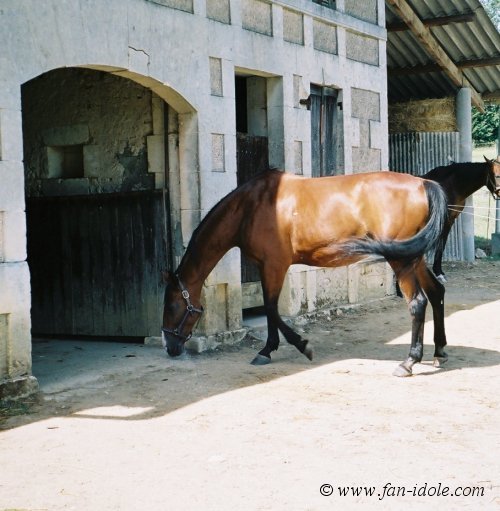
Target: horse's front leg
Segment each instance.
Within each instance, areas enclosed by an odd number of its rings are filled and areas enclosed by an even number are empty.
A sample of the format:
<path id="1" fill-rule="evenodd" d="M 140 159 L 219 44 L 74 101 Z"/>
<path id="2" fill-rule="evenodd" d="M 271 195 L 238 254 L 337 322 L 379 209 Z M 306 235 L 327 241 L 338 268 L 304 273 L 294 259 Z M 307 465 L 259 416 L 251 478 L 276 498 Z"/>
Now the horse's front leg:
<path id="1" fill-rule="evenodd" d="M 293 345 L 311 361 L 313 354 L 312 348 L 308 345 L 308 341 L 304 339 L 285 323 L 280 316 L 278 310 L 278 301 L 286 272 L 288 266 L 284 267 L 280 266 L 278 267 L 268 264 L 261 267 L 261 277 L 268 328 L 268 338 L 265 346 L 252 361 L 252 365 L 263 365 L 271 362 L 271 352 L 277 350 L 279 346 L 279 330 L 283 333 L 288 343 Z"/>
<path id="2" fill-rule="evenodd" d="M 399 377 L 406 377 L 412 375 L 412 369 L 415 363 L 421 362 L 423 355 L 423 339 L 425 319 L 425 314 L 427 303 L 427 299 L 419 285 L 413 265 L 409 266 L 401 266 L 391 263 L 398 279 L 402 293 L 408 303 L 408 307 L 412 320 L 412 327 L 410 351 L 407 359 L 398 366 L 392 374 Z"/>
<path id="3" fill-rule="evenodd" d="M 279 348 L 279 333 L 277 324 L 275 310 L 277 313 L 277 300 L 270 300 L 264 292 L 265 309 L 267 321 L 268 335 L 266 343 L 264 347 L 254 358 L 251 363 L 253 365 L 265 365 L 271 363 L 271 353 Z"/>

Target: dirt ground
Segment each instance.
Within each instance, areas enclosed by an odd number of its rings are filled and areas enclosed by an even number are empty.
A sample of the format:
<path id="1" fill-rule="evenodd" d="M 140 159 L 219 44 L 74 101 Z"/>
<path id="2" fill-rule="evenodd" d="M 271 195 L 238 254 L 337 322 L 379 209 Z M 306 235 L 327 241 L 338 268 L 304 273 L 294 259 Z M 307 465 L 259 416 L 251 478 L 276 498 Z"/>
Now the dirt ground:
<path id="1" fill-rule="evenodd" d="M 414 377 L 399 379 L 392 376 L 393 368 L 408 354 L 410 319 L 403 300 L 393 297 L 361 307 L 338 310 L 313 320 L 297 320 L 297 326 L 314 346 L 315 358 L 312 363 L 284 342 L 269 366 L 257 367 L 248 364 L 262 344 L 258 329 L 239 346 L 171 360 L 157 347 L 132 344 L 73 341 L 37 341 L 33 347 L 33 371 L 42 386 L 39 398 L 4 409 L 0 437 L 0 510 L 223 510 L 247 510 L 418 509 L 500 509 L 500 261 L 483 260 L 473 265 L 449 263 L 446 302 L 449 363 L 440 369 L 432 366 L 432 320 L 428 310 L 425 361 L 414 368 Z"/>

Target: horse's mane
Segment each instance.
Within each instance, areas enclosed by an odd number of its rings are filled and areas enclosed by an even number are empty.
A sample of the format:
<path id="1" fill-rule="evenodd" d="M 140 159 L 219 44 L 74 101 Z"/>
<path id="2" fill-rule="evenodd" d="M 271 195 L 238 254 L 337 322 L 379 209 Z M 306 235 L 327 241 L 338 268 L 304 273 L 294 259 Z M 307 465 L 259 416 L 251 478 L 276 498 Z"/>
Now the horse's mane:
<path id="1" fill-rule="evenodd" d="M 423 178 L 435 180 L 443 180 L 462 171 L 466 172 L 476 168 L 482 167 L 486 164 L 483 162 L 475 163 L 477 162 L 467 162 L 455 163 L 457 162 L 444 166 L 439 166 L 431 170 L 422 176 Z"/>
<path id="2" fill-rule="evenodd" d="M 271 173 L 280 172 L 276 169 L 269 169 L 269 170 L 261 172 L 245 183 L 238 186 L 217 202 L 209 211 L 194 230 L 191 236 L 190 240 L 179 265 L 178 269 L 181 268 L 187 255 L 197 251 L 197 244 L 200 234 L 207 225 L 220 216 L 222 212 L 227 212 L 227 207 L 235 198 L 235 196 L 240 194 L 245 188 L 254 186 L 255 182 L 269 177 Z"/>

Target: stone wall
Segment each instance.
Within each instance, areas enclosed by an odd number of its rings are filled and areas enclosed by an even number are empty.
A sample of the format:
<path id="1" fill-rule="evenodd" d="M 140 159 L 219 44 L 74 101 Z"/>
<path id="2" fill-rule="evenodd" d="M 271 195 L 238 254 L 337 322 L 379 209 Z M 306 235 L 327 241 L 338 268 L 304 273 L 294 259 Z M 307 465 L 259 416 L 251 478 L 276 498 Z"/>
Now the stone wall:
<path id="1" fill-rule="evenodd" d="M 372 91 L 360 89 L 352 89 L 351 95 L 352 103 L 352 123 L 354 135 L 353 152 L 353 165 L 357 171 L 372 171 L 381 168 L 382 147 L 385 142 L 381 120 L 380 94 Z"/>
<path id="2" fill-rule="evenodd" d="M 152 94 L 150 90 L 134 82 L 99 71 L 80 69 L 62 69 L 47 73 L 25 84 L 22 91 L 24 158 L 26 177 L 27 196 L 46 196 L 135 191 L 155 188 L 154 173 L 148 174 L 147 137 L 153 133 L 152 105 Z M 68 149 L 72 151 L 79 160 L 74 163 L 74 172 L 64 176 L 65 169 L 60 160 Z"/>

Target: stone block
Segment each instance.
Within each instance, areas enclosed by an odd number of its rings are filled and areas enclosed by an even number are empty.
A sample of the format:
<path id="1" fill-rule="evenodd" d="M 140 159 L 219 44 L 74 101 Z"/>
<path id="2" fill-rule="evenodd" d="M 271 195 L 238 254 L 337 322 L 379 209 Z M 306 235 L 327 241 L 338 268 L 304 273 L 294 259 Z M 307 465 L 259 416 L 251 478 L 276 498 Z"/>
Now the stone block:
<path id="1" fill-rule="evenodd" d="M 381 149 L 387 145 L 387 132 L 383 129 L 383 125 L 380 121 L 369 120 L 369 147 L 373 149 Z"/>
<path id="2" fill-rule="evenodd" d="M 102 163 L 102 150 L 99 145 L 93 144 L 83 146 L 83 161 L 84 171 L 85 177 L 90 178 L 94 177 L 97 178 L 101 178 L 103 174 Z"/>
<path id="3" fill-rule="evenodd" d="M 211 170 L 214 172 L 225 172 L 225 153 L 224 134 L 215 134 L 211 134 L 212 142 L 212 149 Z"/>
<path id="4" fill-rule="evenodd" d="M 336 27 L 333 25 L 327 24 L 318 20 L 314 20 L 313 25 L 313 39 L 314 49 L 333 54 L 337 54 L 337 34 Z"/>
<path id="5" fill-rule="evenodd" d="M 193 11 L 193 0 L 148 0 L 150 2 L 180 10 L 192 13 Z"/>
<path id="6" fill-rule="evenodd" d="M 381 170 L 381 150 L 379 149 L 363 148 L 353 147 L 352 152 L 352 165 L 354 173 L 359 172 L 369 172 L 379 170 Z"/>
<path id="7" fill-rule="evenodd" d="M 163 174 L 165 169 L 165 158 L 164 135 L 151 135 L 146 137 L 147 145 L 148 172 L 153 173 L 159 173 Z"/>
<path id="8" fill-rule="evenodd" d="M 6 211 L 0 213 L 0 261 L 7 262 L 20 262 L 26 260 L 27 255 L 26 250 L 26 219 L 24 211 Z"/>
<path id="9" fill-rule="evenodd" d="M 360 120 L 354 117 L 350 119 L 351 129 L 351 145 L 354 147 L 359 147 L 361 143 L 361 138 L 360 131 L 361 133 L 360 124 Z"/>
<path id="10" fill-rule="evenodd" d="M 242 24 L 243 28 L 262 34 L 270 36 L 273 36 L 272 15 L 272 11 L 271 4 L 258 0 L 242 0 Z"/>
<path id="11" fill-rule="evenodd" d="M 11 71 L 11 61 L 7 58 L 0 56 L 0 109 L 21 110 L 21 90 L 17 82 L 11 81 L 13 76 L 8 76 Z M 4 72 L 6 76 L 3 76 Z"/>
<path id="12" fill-rule="evenodd" d="M 207 18 L 218 21 L 222 23 L 229 24 L 231 23 L 230 0 L 207 0 L 206 3 Z"/>
<path id="13" fill-rule="evenodd" d="M 226 331 L 210 335 L 203 335 L 195 334 L 186 344 L 187 349 L 199 353 L 217 348 L 224 345 L 232 346 L 237 344 L 243 340 L 247 333 L 247 329 L 239 329 L 234 331 Z"/>
<path id="14" fill-rule="evenodd" d="M 20 377 L 31 372 L 31 356 L 30 285 L 29 269 L 26 262 L 19 263 L 4 263 L 0 264 L 0 311 L 0 328 L 2 329 L 0 337 L 0 380 L 10 379 Z"/>
<path id="15" fill-rule="evenodd" d="M 381 120 L 380 111 L 380 95 L 378 92 L 355 88 L 351 88 L 351 116 L 361 119 L 369 119 L 379 121 Z"/>
<path id="16" fill-rule="evenodd" d="M 0 401 L 13 401 L 26 398 L 38 392 L 39 388 L 38 382 L 35 376 L 27 375 L 9 379 L 0 380 Z"/>
<path id="17" fill-rule="evenodd" d="M 5 109 L 0 109 L 0 160 L 13 161 L 23 161 L 23 140 L 22 123 L 21 110 Z"/>
<path id="18" fill-rule="evenodd" d="M 357 0 L 344 0 L 345 4 L 345 13 L 357 18 L 376 24 L 378 20 L 378 0 L 365 0 L 361 1 Z"/>
<path id="19" fill-rule="evenodd" d="M 304 43 L 304 31 L 303 14 L 285 9 L 283 11 L 283 37 L 285 41 L 301 45 L 305 44 Z"/>
<path id="20" fill-rule="evenodd" d="M 259 307 L 264 305 L 262 287 L 260 282 L 249 282 L 245 283 L 242 283 L 241 287 L 242 303 L 242 309 L 252 308 Z"/>
<path id="21" fill-rule="evenodd" d="M 200 210 L 190 210 L 182 209 L 180 214 L 181 220 L 181 224 L 182 240 L 184 248 L 186 248 L 189 241 L 193 232 L 200 222 Z"/>
<path id="22" fill-rule="evenodd" d="M 21 211 L 25 209 L 24 182 L 24 170 L 22 160 L 17 161 L 0 161 L 0 211 Z"/>
<path id="23" fill-rule="evenodd" d="M 219 58 L 209 57 L 210 79 L 210 86 L 211 94 L 215 96 L 223 96 L 223 87 L 222 64 L 222 60 Z"/>
<path id="24" fill-rule="evenodd" d="M 352 60 L 377 66 L 379 65 L 379 44 L 378 39 L 367 37 L 353 32 L 347 31 L 346 36 L 346 57 Z"/>
<path id="25" fill-rule="evenodd" d="M 46 129 L 43 131 L 42 136 L 44 144 L 48 146 L 62 146 L 86 144 L 90 138 L 89 128 L 87 124 L 75 124 L 73 125 L 63 126 Z"/>
<path id="26" fill-rule="evenodd" d="M 159 97 L 155 94 L 153 94 L 152 99 L 152 110 L 153 132 L 154 135 L 164 135 L 165 131 L 165 109 L 167 106 L 162 98 Z"/>

